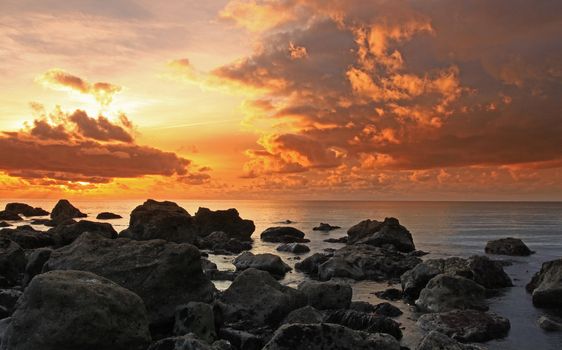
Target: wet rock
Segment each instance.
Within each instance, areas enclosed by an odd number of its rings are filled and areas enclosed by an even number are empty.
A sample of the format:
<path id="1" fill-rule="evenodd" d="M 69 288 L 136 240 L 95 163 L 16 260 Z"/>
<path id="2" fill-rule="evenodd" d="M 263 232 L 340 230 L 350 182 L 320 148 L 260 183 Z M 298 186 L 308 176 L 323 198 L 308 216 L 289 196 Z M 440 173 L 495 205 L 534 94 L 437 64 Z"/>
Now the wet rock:
<path id="1" fill-rule="evenodd" d="M 15 221 L 21 221 L 23 220 L 17 213 L 9 212 L 11 211 L 7 211 L 3 210 L 5 211 L 0 211 L 0 220 Z"/>
<path id="2" fill-rule="evenodd" d="M 320 323 L 324 322 L 325 317 L 323 313 L 317 309 L 312 306 L 308 305 L 292 311 L 291 311 L 282 322 L 282 324 L 289 324 L 298 323 L 309 324 Z"/>
<path id="3" fill-rule="evenodd" d="M 501 263 L 490 259 L 484 256 L 473 256 L 467 259 L 467 267 L 471 274 L 466 274 L 468 277 L 484 287 L 490 289 L 495 289 L 509 287 L 513 286 L 511 279 L 505 272 Z"/>
<path id="4" fill-rule="evenodd" d="M 310 241 L 304 238 L 305 234 L 301 231 L 295 228 L 291 227 L 270 227 L 261 233 L 261 238 L 263 241 L 277 243 L 305 243 Z"/>
<path id="5" fill-rule="evenodd" d="M 6 332 L 2 345 L 2 349 L 30 350 L 34 349 L 51 350 L 67 349 L 144 350 L 150 342 L 150 336 L 146 311 L 142 301 L 137 295 L 102 277 L 87 272 L 75 271 L 53 271 L 35 277 L 22 296 Z"/>
<path id="6" fill-rule="evenodd" d="M 122 219 L 122 216 L 114 213 L 108 212 L 100 212 L 96 217 L 96 219 L 101 220 Z"/>
<path id="7" fill-rule="evenodd" d="M 384 222 L 380 222 L 375 220 L 365 220 L 350 228 L 347 233 L 348 235 L 348 244 L 355 244 L 362 243 L 384 248 L 393 247 L 397 250 L 403 252 L 410 252 L 415 250 L 415 246 L 411 234 L 404 226 L 400 225 L 398 220 L 394 218 L 385 218 Z"/>
<path id="8" fill-rule="evenodd" d="M 291 311 L 306 305 L 306 297 L 299 291 L 289 287 L 282 285 L 273 278 L 269 273 L 252 268 L 249 268 L 240 274 L 226 290 L 219 296 L 217 304 L 222 313 L 225 324 L 243 322 L 247 327 L 277 326 Z M 235 345 L 230 338 L 225 338 Z"/>
<path id="9" fill-rule="evenodd" d="M 74 241 L 81 235 L 86 232 L 99 234 L 102 237 L 110 239 L 114 239 L 118 237 L 117 233 L 110 223 L 102 223 L 85 220 L 82 220 L 75 223 L 65 225 L 63 224 L 49 230 L 48 232 L 53 238 L 57 247 L 64 246 L 70 244 Z"/>
<path id="10" fill-rule="evenodd" d="M 276 248 L 277 251 L 288 252 L 296 254 L 301 254 L 306 253 L 310 251 L 309 247 L 303 244 L 297 243 L 287 243 L 281 245 Z"/>
<path id="11" fill-rule="evenodd" d="M 209 279 L 214 280 L 221 280 L 232 281 L 238 276 L 239 272 L 231 271 L 226 271 L 218 270 L 217 265 L 213 263 L 206 259 L 201 259 L 202 267 L 204 273 Z"/>
<path id="12" fill-rule="evenodd" d="M 330 254 L 316 253 L 306 258 L 301 262 L 295 264 L 295 268 L 300 271 L 307 273 L 311 275 L 316 275 L 318 272 L 318 266 L 330 259 L 334 254 Z"/>
<path id="13" fill-rule="evenodd" d="M 320 231 L 327 232 L 342 228 L 339 226 L 333 226 L 327 223 L 320 223 L 320 225 L 316 227 L 313 228 L 314 231 Z"/>
<path id="14" fill-rule="evenodd" d="M 365 350 L 369 349 L 386 350 L 399 350 L 401 345 L 391 336 L 384 334 L 371 334 L 366 332 L 358 331 L 339 325 L 326 323 L 320 324 L 290 324 L 284 325 L 277 330 L 272 338 L 265 346 L 262 350 L 335 350 L 344 349 Z"/>
<path id="15" fill-rule="evenodd" d="M 76 218 L 80 218 L 87 217 L 87 215 L 83 213 L 78 209 L 71 204 L 68 200 L 63 199 L 58 201 L 52 211 L 50 216 L 53 221 L 57 223 L 61 223 L 66 220 Z"/>
<path id="16" fill-rule="evenodd" d="M 421 316 L 417 321 L 417 325 L 425 331 L 437 331 L 446 335 L 460 342 L 482 342 L 505 337 L 509 331 L 510 327 L 510 323 L 508 319 L 495 314 L 474 310 L 452 310 L 451 312 L 427 314 Z"/>
<path id="17" fill-rule="evenodd" d="M 4 211 L 14 212 L 13 213 L 24 215 L 25 217 L 44 216 L 49 215 L 49 212 L 41 208 L 37 207 L 33 207 L 27 204 L 23 203 L 7 203 Z"/>
<path id="18" fill-rule="evenodd" d="M 172 327 L 176 306 L 195 301 L 208 302 L 212 300 L 216 291 L 211 281 L 203 274 L 199 249 L 191 245 L 170 243 L 163 240 L 137 241 L 122 238 L 114 239 L 107 239 L 97 234 L 88 232 L 83 234 L 71 244 L 53 251 L 50 258 L 43 267 L 43 271 L 58 270 L 76 270 L 89 271 L 109 279 L 139 295 L 143 300 L 147 308 L 151 325 L 156 328 L 163 327 Z"/>
<path id="19" fill-rule="evenodd" d="M 215 321 L 213 309 L 209 304 L 198 302 L 189 302 L 191 303 L 177 307 L 175 313 L 174 334 L 179 335 L 184 335 L 192 333 L 198 338 L 208 343 L 212 343 L 216 338 Z"/>
<path id="20" fill-rule="evenodd" d="M 389 303 L 386 302 L 375 305 L 375 306 L 373 313 L 384 316 L 391 317 L 397 317 L 403 314 L 401 310 L 397 307 Z"/>
<path id="21" fill-rule="evenodd" d="M 552 332 L 553 331 L 562 331 L 562 321 L 548 316 L 543 315 L 539 318 L 537 322 L 540 328 L 546 331 Z"/>
<path id="22" fill-rule="evenodd" d="M 392 251 L 370 245 L 360 244 L 349 245 L 336 251 L 333 256 L 325 262 L 318 266 L 318 277 L 322 280 L 328 280 L 334 277 L 343 277 L 361 280 L 365 279 L 379 281 L 399 278 L 405 272 L 414 267 L 421 262 L 420 258 L 408 256 L 399 252 Z"/>
<path id="23" fill-rule="evenodd" d="M 22 276 L 20 275 L 24 272 L 26 264 L 26 258 L 23 250 L 17 243 L 5 238 L 0 238 L 0 288 L 11 287 L 20 282 Z"/>
<path id="24" fill-rule="evenodd" d="M 551 308 L 558 308 L 562 307 L 562 259 L 559 259 L 543 263 L 540 271 L 535 274 L 529 284 L 527 284 L 526 288 L 528 292 L 532 293 L 533 304 L 538 307 Z"/>
<path id="25" fill-rule="evenodd" d="M 160 340 L 150 345 L 147 350 L 214 350 L 211 346 L 200 340 L 193 335 L 187 335 L 165 338 Z"/>
<path id="26" fill-rule="evenodd" d="M 274 276 L 279 278 L 284 276 L 286 272 L 287 272 L 293 269 L 290 266 L 283 262 L 283 260 L 278 256 L 269 253 L 259 254 L 254 255 L 253 253 L 249 252 L 245 252 L 234 259 L 233 264 L 236 267 L 237 271 L 242 271 L 251 268 L 269 272 Z"/>
<path id="27" fill-rule="evenodd" d="M 403 295 L 402 291 L 399 290 L 395 288 L 390 288 L 383 291 L 376 292 L 374 293 L 378 298 L 386 300 L 394 301 L 402 299 Z"/>
<path id="28" fill-rule="evenodd" d="M 429 281 L 427 285 L 422 291 L 419 298 L 415 303 L 420 310 L 427 312 L 443 312 L 455 309 L 464 309 L 487 310 L 488 308 L 485 302 L 485 288 L 471 280 L 458 276 L 453 276 L 444 274 L 440 274 Z"/>
<path id="29" fill-rule="evenodd" d="M 338 238 L 333 238 L 325 239 L 324 242 L 331 243 L 347 243 L 348 239 L 348 237 L 342 237 Z"/>
<path id="30" fill-rule="evenodd" d="M 53 236 L 49 233 L 41 231 L 36 230 L 32 227 L 28 225 L 25 225 L 14 228 L 8 228 L 0 230 L 0 237 L 12 240 L 22 247 L 24 249 L 33 249 L 50 246 L 54 245 L 55 242 Z"/>
<path id="31" fill-rule="evenodd" d="M 327 312 L 325 322 L 338 324 L 353 329 L 373 333 L 385 333 L 391 335 L 398 340 L 402 338 L 402 334 L 399 323 L 385 316 L 374 314 L 361 312 L 353 310 L 345 310 L 332 310 Z"/>
<path id="32" fill-rule="evenodd" d="M 0 228 L 11 227 L 12 225 L 4 221 L 0 221 Z"/>
<path id="33" fill-rule="evenodd" d="M 320 310 L 331 309 L 348 309 L 351 302 L 352 296 L 352 289 L 350 285 L 346 283 L 329 281 L 328 282 L 308 281 L 304 281 L 299 284 L 298 289 L 300 291 L 305 295 L 308 301 L 308 305 Z"/>
<path id="34" fill-rule="evenodd" d="M 476 345 L 470 344 L 463 344 L 453 339 L 442 333 L 435 331 L 431 331 L 423 338 L 416 348 L 416 350 L 437 350 L 435 349 L 444 350 L 485 350 L 485 348 Z"/>
<path id="35" fill-rule="evenodd" d="M 233 254 L 238 254 L 243 251 L 250 250 L 252 246 L 251 242 L 247 241 L 241 241 L 235 238 L 231 238 L 226 232 L 220 231 L 216 231 L 203 238 L 199 239 L 197 245 L 202 249 L 206 249 L 211 250 L 215 254 L 222 254 L 226 255 Z"/>
<path id="36" fill-rule="evenodd" d="M 219 338 L 227 340 L 231 344 L 238 349 L 243 350 L 258 350 L 262 349 L 263 344 L 263 340 L 259 337 L 251 333 L 240 330 L 233 329 L 233 328 L 226 327 L 219 330 Z"/>
<path id="37" fill-rule="evenodd" d="M 501 239 L 489 241 L 485 248 L 485 252 L 488 254 L 506 255 L 513 256 L 528 256 L 532 254 L 532 252 L 525 244 L 522 240 L 510 237 Z"/>
<path id="38" fill-rule="evenodd" d="M 213 211 L 207 208 L 199 208 L 194 217 L 194 223 L 197 228 L 198 234 L 204 237 L 216 231 L 222 231 L 227 233 L 230 238 L 234 238 L 241 241 L 251 241 L 251 236 L 255 229 L 254 221 L 242 219 L 236 209 L 221 210 Z"/>
<path id="39" fill-rule="evenodd" d="M 46 261 L 50 258 L 53 249 L 49 248 L 40 248 L 36 249 L 28 256 L 24 274 L 23 286 L 27 286 L 30 281 L 37 275 L 40 274 Z"/>

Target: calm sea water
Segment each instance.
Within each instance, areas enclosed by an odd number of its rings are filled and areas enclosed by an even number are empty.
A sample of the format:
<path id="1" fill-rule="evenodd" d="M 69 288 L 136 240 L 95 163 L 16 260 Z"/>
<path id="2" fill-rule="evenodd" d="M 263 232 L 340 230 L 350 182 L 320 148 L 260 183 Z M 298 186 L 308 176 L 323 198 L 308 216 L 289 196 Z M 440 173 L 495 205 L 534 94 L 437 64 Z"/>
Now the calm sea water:
<path id="1" fill-rule="evenodd" d="M 294 255 L 275 251 L 277 245 L 259 241 L 259 234 L 265 229 L 285 220 L 294 221 L 292 225 L 304 231 L 310 240 L 311 254 L 327 248 L 338 248 L 344 245 L 322 242 L 327 238 L 344 236 L 348 228 L 364 219 L 381 219 L 392 216 L 398 218 L 412 233 L 417 248 L 432 253 L 423 259 L 440 257 L 482 254 L 487 240 L 504 237 L 517 237 L 523 239 L 536 254 L 525 258 L 494 257 L 514 262 L 506 270 L 516 286 L 489 300 L 491 310 L 510 319 L 511 330 L 507 338 L 485 344 L 491 349 L 562 349 L 562 333 L 545 333 L 536 324 L 536 319 L 546 311 L 532 307 L 531 298 L 523 288 L 540 266 L 542 262 L 562 257 L 562 203 L 540 202 L 370 202 L 348 201 L 200 201 L 178 200 L 177 203 L 193 214 L 199 206 L 217 209 L 237 208 L 243 218 L 252 219 L 256 225 L 254 253 L 271 252 L 279 255 L 292 267 L 296 261 Z M 89 215 L 91 221 L 100 211 L 109 211 L 123 215 L 123 219 L 110 221 L 118 232 L 128 226 L 128 215 L 140 201 L 72 201 L 76 206 Z M 396 303 L 405 313 L 398 319 L 405 327 L 403 344 L 414 348 L 421 335 L 415 324 L 416 315 L 407 305 Z M 385 284 L 365 282 L 354 283 L 354 299 L 375 303 L 382 302 L 372 293 L 389 287 Z M 321 233 L 311 229 L 321 222 L 326 222 L 343 228 L 329 233 Z M 231 256 L 210 256 L 223 269 L 234 269 Z M 281 283 L 295 286 L 306 277 L 297 272 L 291 272 Z M 27 200 L 23 202 L 49 210 L 56 204 L 51 200 Z M 226 288 L 228 283 L 217 284 L 217 288 Z M 7 202 L 13 200 L 2 200 L 0 208 Z"/>

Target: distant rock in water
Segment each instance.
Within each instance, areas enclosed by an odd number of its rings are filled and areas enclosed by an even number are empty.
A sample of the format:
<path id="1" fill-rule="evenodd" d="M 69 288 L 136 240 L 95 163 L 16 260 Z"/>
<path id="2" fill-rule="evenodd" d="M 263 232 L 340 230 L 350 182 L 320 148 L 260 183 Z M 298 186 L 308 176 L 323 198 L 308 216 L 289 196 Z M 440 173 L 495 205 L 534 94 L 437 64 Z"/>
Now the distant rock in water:
<path id="1" fill-rule="evenodd" d="M 82 220 L 77 222 L 68 224 L 61 224 L 47 231 L 53 238 L 57 247 L 64 246 L 70 244 L 85 232 L 96 233 L 108 239 L 115 239 L 118 235 L 110 223 L 104 223 Z"/>
<path id="2" fill-rule="evenodd" d="M 254 254 L 250 252 L 245 252 L 233 260 L 233 264 L 239 272 L 251 268 L 253 268 L 271 273 L 275 277 L 280 278 L 284 276 L 286 272 L 287 272 L 293 269 L 288 265 L 277 255 L 267 253 L 261 254 Z"/>
<path id="3" fill-rule="evenodd" d="M 237 210 L 233 208 L 225 210 L 219 210 L 213 211 L 207 208 L 200 207 L 194 216 L 194 223 L 197 228 L 197 231 L 199 235 L 204 237 L 216 231 L 222 231 L 228 234 L 229 238 L 234 238 L 243 241 L 250 241 L 252 233 L 255 231 L 254 221 L 241 218 Z"/>
<path id="4" fill-rule="evenodd" d="M 99 213 L 96 217 L 96 219 L 100 220 L 104 220 L 119 219 L 123 217 L 120 215 L 109 212 L 101 212 L 103 213 Z"/>
<path id="5" fill-rule="evenodd" d="M 67 199 L 62 199 L 57 202 L 51 213 L 51 219 L 57 223 L 61 223 L 66 220 L 76 218 L 80 218 L 87 217 L 87 215 L 83 213 L 78 209 L 72 205 Z"/>
<path id="6" fill-rule="evenodd" d="M 526 287 L 528 292 L 532 293 L 533 304 L 538 307 L 551 308 L 562 308 L 562 259 L 558 259 L 543 263 L 540 271 L 536 273 Z"/>
<path id="7" fill-rule="evenodd" d="M 505 255 L 514 256 L 528 256 L 533 253 L 525 244 L 522 240 L 515 238 L 508 237 L 510 238 L 506 238 L 490 241 L 488 242 L 485 248 L 485 252 L 489 254 Z"/>
<path id="8" fill-rule="evenodd" d="M 0 211 L 0 220 L 13 221 L 22 221 L 23 219 L 16 213 L 4 210 L 5 211 Z"/>
<path id="9" fill-rule="evenodd" d="M 365 244 L 387 248 L 392 248 L 402 252 L 410 252 L 415 250 L 415 246 L 411 234 L 404 226 L 400 225 L 398 219 L 392 218 L 387 218 L 382 222 L 374 220 L 365 220 L 350 228 L 347 233 L 348 235 L 348 244 Z"/>
<path id="10" fill-rule="evenodd" d="M 14 228 L 7 228 L 0 230 L 0 237 L 7 238 L 15 242 L 23 248 L 26 249 L 33 249 L 55 245 L 55 241 L 52 235 L 49 233 L 35 230 L 34 228 L 28 225 L 24 225 Z"/>
<path id="11" fill-rule="evenodd" d="M 342 228 L 339 226 L 333 226 L 329 224 L 325 223 L 320 223 L 320 225 L 316 227 L 313 228 L 313 230 L 318 231 L 322 231 L 327 232 Z"/>
<path id="12" fill-rule="evenodd" d="M 261 233 L 261 238 L 263 241 L 277 243 L 305 243 L 310 241 L 304 238 L 305 236 L 304 232 L 292 227 L 270 227 Z"/>
<path id="13" fill-rule="evenodd" d="M 277 251 L 288 252 L 296 254 L 301 254 L 306 253 L 310 251 L 309 247 L 303 244 L 299 243 L 284 243 L 286 244 L 279 245 L 276 249 Z"/>
<path id="14" fill-rule="evenodd" d="M 6 211 L 12 212 L 14 213 L 23 215 L 27 217 L 42 216 L 50 215 L 49 214 L 49 212 L 44 210 L 44 209 L 37 207 L 35 208 L 27 204 L 23 203 L 8 203 L 5 208 Z"/>

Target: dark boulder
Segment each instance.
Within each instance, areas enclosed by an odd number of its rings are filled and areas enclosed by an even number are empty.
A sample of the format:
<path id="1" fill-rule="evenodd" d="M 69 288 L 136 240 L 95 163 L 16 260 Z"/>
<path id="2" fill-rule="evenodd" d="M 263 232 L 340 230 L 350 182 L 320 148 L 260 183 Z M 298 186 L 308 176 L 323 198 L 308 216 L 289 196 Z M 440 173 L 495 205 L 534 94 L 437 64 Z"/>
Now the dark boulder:
<path id="1" fill-rule="evenodd" d="M 70 244 L 74 241 L 81 235 L 86 232 L 98 234 L 104 238 L 113 239 L 117 238 L 118 235 L 111 224 L 107 223 L 102 223 L 85 220 L 83 220 L 67 225 L 62 224 L 49 230 L 48 233 L 52 236 L 55 241 L 56 246 L 61 247 Z"/>
<path id="2" fill-rule="evenodd" d="M 310 251 L 309 247 L 303 244 L 299 243 L 284 243 L 286 244 L 279 245 L 276 249 L 277 251 L 288 252 L 296 254 L 302 254 L 306 253 Z"/>
<path id="3" fill-rule="evenodd" d="M 33 207 L 27 204 L 23 203 L 7 203 L 4 211 L 14 212 L 13 213 L 24 215 L 25 217 L 44 216 L 49 215 L 49 212 L 41 208 L 37 207 Z"/>
<path id="4" fill-rule="evenodd" d="M 11 287 L 19 283 L 27 263 L 24 251 L 17 243 L 5 238 L 0 238 L 0 288 Z"/>
<path id="5" fill-rule="evenodd" d="M 311 275 L 317 275 L 318 271 L 318 266 L 327 261 L 334 255 L 332 254 L 316 253 L 306 258 L 300 262 L 295 264 L 295 268 L 300 271 L 307 273 Z"/>
<path id="6" fill-rule="evenodd" d="M 87 215 L 83 213 L 78 209 L 71 204 L 68 200 L 62 199 L 57 202 L 50 215 L 51 219 L 58 224 L 63 222 L 69 219 L 87 217 Z"/>
<path id="7" fill-rule="evenodd" d="M 530 283 L 526 287 L 528 292 L 532 293 L 533 304 L 538 307 L 553 308 L 562 308 L 562 259 L 556 259 L 558 260 L 549 261 L 542 264 L 541 270 L 534 275 Z"/>
<path id="8" fill-rule="evenodd" d="M 213 211 L 207 208 L 201 208 L 194 214 L 194 223 L 200 236 L 206 236 L 216 231 L 222 231 L 227 233 L 230 238 L 234 238 L 243 241 L 250 241 L 255 228 L 254 221 L 242 219 L 236 209 L 221 210 Z"/>
<path id="9" fill-rule="evenodd" d="M 23 286 L 27 286 L 28 284 L 34 277 L 42 272 L 43 266 L 50 257 L 53 249 L 45 247 L 36 249 L 28 256 L 26 265 L 25 270 L 23 282 Z"/>
<path id="10" fill-rule="evenodd" d="M 35 350 L 88 349 L 121 350 L 144 350 L 150 342 L 150 336 L 146 311 L 142 301 L 137 295 L 102 277 L 87 272 L 77 271 L 53 271 L 35 277 L 22 296 L 6 332 L 1 349 Z"/>
<path id="11" fill-rule="evenodd" d="M 539 318 L 537 322 L 540 328 L 548 332 L 561 331 L 562 331 L 562 320 L 557 318 L 552 317 L 543 315 Z"/>
<path id="12" fill-rule="evenodd" d="M 417 321 L 417 325 L 425 331 L 437 331 L 451 337 L 456 340 L 462 342 L 482 342 L 505 337 L 509 331 L 510 327 L 510 323 L 508 319 L 495 314 L 474 310 L 452 310 L 451 312 L 427 314 L 421 316 Z"/>
<path id="13" fill-rule="evenodd" d="M 150 345 L 147 350 L 214 350 L 211 346 L 199 339 L 193 335 L 187 335 L 165 338 L 160 340 Z"/>
<path id="14" fill-rule="evenodd" d="M 1 318 L 8 317 L 12 315 L 15 309 L 17 301 L 23 293 L 19 290 L 15 289 L 0 289 L 0 310 Z"/>
<path id="15" fill-rule="evenodd" d="M 391 335 L 398 340 L 402 338 L 402 334 L 399 323 L 385 316 L 352 310 L 346 310 L 342 309 L 340 310 L 332 310 L 327 312 L 325 322 L 337 324 L 356 330 L 364 331 L 370 333 L 385 333 Z"/>
<path id="16" fill-rule="evenodd" d="M 485 252 L 488 254 L 506 255 L 513 256 L 528 256 L 533 253 L 525 244 L 522 240 L 510 237 L 501 239 L 489 241 L 485 248 Z"/>
<path id="17" fill-rule="evenodd" d="M 333 238 L 325 239 L 324 242 L 331 243 L 347 243 L 348 241 L 348 237 L 346 236 L 338 238 Z"/>
<path id="18" fill-rule="evenodd" d="M 96 219 L 101 220 L 122 219 L 122 216 L 114 213 L 108 212 L 100 212 L 96 217 Z"/>
<path id="19" fill-rule="evenodd" d="M 379 291 L 374 293 L 378 298 L 386 300 L 394 301 L 402 299 L 403 295 L 402 291 L 399 290 L 395 288 L 389 288 L 383 291 Z"/>
<path id="20" fill-rule="evenodd" d="M 46 232 L 36 230 L 32 227 L 28 225 L 26 225 L 13 228 L 7 228 L 0 230 L 0 237 L 12 240 L 22 247 L 24 249 L 33 249 L 50 246 L 54 245 L 55 242 L 52 235 Z"/>
<path id="21" fill-rule="evenodd" d="M 279 278 L 284 276 L 286 272 L 287 272 L 293 269 L 284 262 L 279 256 L 267 253 L 261 254 L 254 254 L 250 252 L 245 252 L 232 261 L 238 272 L 251 268 L 253 268 L 271 273 L 275 277 Z"/>
<path id="22" fill-rule="evenodd" d="M 202 249 L 207 249 L 216 254 L 222 254 L 227 255 L 234 254 L 238 254 L 244 251 L 249 250 L 253 247 L 250 241 L 242 241 L 238 239 L 232 237 L 224 231 L 216 231 L 202 238 L 197 241 L 197 246 Z"/>
<path id="23" fill-rule="evenodd" d="M 330 281 L 324 282 L 315 281 L 307 280 L 309 281 L 304 281 L 299 284 L 298 289 L 300 291 L 305 295 L 308 301 L 308 305 L 312 306 L 319 310 L 332 309 L 348 309 L 351 302 L 353 292 L 351 287 L 348 283 Z"/>
<path id="24" fill-rule="evenodd" d="M 310 241 L 304 238 L 305 234 L 301 231 L 295 228 L 291 227 L 270 227 L 261 233 L 261 238 L 263 241 L 277 243 L 305 243 Z"/>
<path id="25" fill-rule="evenodd" d="M 327 232 L 342 228 L 339 226 L 333 226 L 327 223 L 320 223 L 320 225 L 316 227 L 313 228 L 314 231 L 320 231 Z"/>
<path id="26" fill-rule="evenodd" d="M 13 221 L 22 221 L 23 219 L 16 213 L 3 210 L 5 211 L 0 211 L 0 220 Z"/>
<path id="27" fill-rule="evenodd" d="M 215 326 L 214 312 L 212 306 L 208 304 L 199 302 L 190 302 L 189 304 L 183 305 L 177 307 L 175 313 L 174 334 L 179 335 L 185 335 L 191 333 L 207 343 L 212 343 L 217 337 Z"/>
<path id="28" fill-rule="evenodd" d="M 477 350 L 485 350 L 485 348 L 476 345 L 470 344 L 463 344 L 453 339 L 442 333 L 436 331 L 432 331 L 425 335 L 424 337 L 418 345 L 417 344 L 416 350 Z"/>
<path id="29" fill-rule="evenodd" d="M 397 317 L 403 314 L 401 310 L 397 307 L 387 302 L 376 304 L 373 313 L 384 316 L 389 317 Z"/>
<path id="30" fill-rule="evenodd" d="M 0 228 L 2 228 L 11 227 L 12 225 L 4 221 L 0 221 Z"/>
<path id="31" fill-rule="evenodd" d="M 320 323 L 324 322 L 325 316 L 322 312 L 312 306 L 308 305 L 292 311 L 285 317 L 281 324 L 289 324 L 298 323 L 309 324 Z"/>
<path id="32" fill-rule="evenodd" d="M 392 248 L 402 252 L 410 252 L 415 250 L 415 246 L 411 234 L 404 226 L 400 225 L 398 219 L 392 218 L 385 218 L 385 221 L 381 222 L 374 220 L 365 220 L 350 228 L 347 233 L 348 235 L 348 244 L 356 244 L 360 243 L 367 244 L 379 247 Z"/>
<path id="33" fill-rule="evenodd" d="M 259 336 L 253 334 L 242 330 L 239 330 L 228 327 L 224 327 L 219 330 L 219 338 L 226 340 L 233 346 L 237 349 L 244 350 L 258 350 L 262 349 L 263 345 L 263 339 Z"/>
<path id="34" fill-rule="evenodd" d="M 426 312 L 443 312 L 455 309 L 463 309 L 488 310 L 485 300 L 485 288 L 473 281 L 463 277 L 440 274 L 430 280 L 426 287 L 422 290 L 416 304 L 419 309 Z"/>

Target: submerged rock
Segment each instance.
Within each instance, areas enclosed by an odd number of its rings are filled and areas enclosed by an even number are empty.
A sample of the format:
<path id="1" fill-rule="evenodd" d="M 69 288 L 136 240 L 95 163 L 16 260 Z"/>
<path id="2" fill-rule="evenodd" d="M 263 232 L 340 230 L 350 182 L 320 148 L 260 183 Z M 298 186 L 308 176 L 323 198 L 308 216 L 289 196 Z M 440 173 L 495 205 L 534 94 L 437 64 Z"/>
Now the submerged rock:
<path id="1" fill-rule="evenodd" d="M 119 236 L 111 224 L 107 223 L 102 223 L 85 220 L 82 220 L 77 222 L 69 224 L 61 224 L 49 230 L 48 232 L 54 239 L 56 246 L 61 247 L 70 244 L 74 241 L 81 235 L 86 232 L 99 234 L 102 237 L 110 239 L 114 239 Z"/>
<path id="2" fill-rule="evenodd" d="M 114 213 L 108 212 L 100 212 L 96 217 L 96 219 L 101 220 L 122 219 L 122 216 Z"/>
<path id="3" fill-rule="evenodd" d="M 50 246 L 54 245 L 55 242 L 53 236 L 49 233 L 41 231 L 36 230 L 32 227 L 28 225 L 25 225 L 14 228 L 8 228 L 0 230 L 0 237 L 6 238 L 12 240 L 25 249 L 33 249 Z"/>
<path id="4" fill-rule="evenodd" d="M 543 263 L 540 271 L 535 274 L 532 279 L 526 287 L 528 292 L 532 293 L 533 304 L 538 307 L 553 308 L 558 308 L 562 307 L 562 259 L 558 259 Z"/>
<path id="5" fill-rule="evenodd" d="M 320 223 L 320 225 L 316 227 L 313 228 L 314 231 L 320 231 L 327 232 L 342 228 L 339 226 L 333 226 L 327 223 Z"/>
<path id="6" fill-rule="evenodd" d="M 360 243 L 367 244 L 379 247 L 383 247 L 387 248 L 392 247 L 397 250 L 403 252 L 410 252 L 415 250 L 415 246 L 411 234 L 404 226 L 400 225 L 398 219 L 392 218 L 385 218 L 384 222 L 380 222 L 375 220 L 365 220 L 350 228 L 347 233 L 348 235 L 348 244 L 356 244 Z"/>
<path id="7" fill-rule="evenodd" d="M 41 208 L 37 207 L 33 207 L 27 204 L 23 203 L 7 203 L 4 211 L 12 212 L 18 214 L 24 215 L 25 217 L 44 216 L 49 215 L 49 212 Z"/>
<path id="8" fill-rule="evenodd" d="M 485 350 L 485 348 L 476 345 L 470 344 L 462 344 L 455 340 L 442 333 L 436 331 L 432 331 L 425 335 L 424 337 L 418 345 L 417 344 L 416 350 L 437 350 L 435 349 L 444 350 Z"/>
<path id="9" fill-rule="evenodd" d="M 303 244 L 299 243 L 287 243 L 285 244 L 280 245 L 275 249 L 278 251 L 286 252 L 290 252 L 296 254 L 301 254 L 306 253 L 310 251 L 309 247 Z"/>
<path id="10" fill-rule="evenodd" d="M 52 220 L 57 223 L 61 223 L 68 219 L 79 218 L 87 217 L 87 215 L 83 213 L 78 209 L 71 204 L 68 200 L 62 199 L 57 202 L 50 215 Z"/>
<path id="11" fill-rule="evenodd" d="M 2 343 L 2 349 L 34 350 L 87 349 L 122 350 L 144 350 L 150 342 L 150 336 L 146 311 L 142 301 L 137 295 L 102 277 L 87 272 L 75 271 L 53 271 L 34 278 L 24 293 L 13 316 Z"/>
<path id="12" fill-rule="evenodd" d="M 308 301 L 308 305 L 312 306 L 319 310 L 330 309 L 347 309 L 350 305 L 353 291 L 350 285 L 346 283 L 329 281 L 325 282 L 312 281 L 304 281 L 299 284 L 298 289 L 300 291 L 305 295 Z"/>
<path id="13" fill-rule="evenodd" d="M 24 272 L 26 264 L 26 258 L 23 250 L 17 243 L 5 238 L 0 238 L 0 288 L 11 287 L 20 282 L 21 274 Z"/>
<path id="14" fill-rule="evenodd" d="M 310 241 L 304 238 L 305 234 L 301 231 L 295 228 L 291 227 L 270 227 L 261 233 L 261 238 L 263 241 L 277 243 L 305 243 Z"/>
<path id="15" fill-rule="evenodd" d="M 419 298 L 415 303 L 420 310 L 427 312 L 443 312 L 455 309 L 463 309 L 488 310 L 485 300 L 485 289 L 480 285 L 471 280 L 458 276 L 453 276 L 444 274 L 440 274 L 429 281 L 427 285 L 422 291 Z"/>
<path id="16" fill-rule="evenodd" d="M 254 255 L 253 253 L 249 252 L 245 252 L 234 259 L 233 263 L 237 270 L 238 271 L 242 271 L 250 268 L 254 268 L 259 270 L 266 271 L 278 278 L 284 276 L 286 272 L 287 272 L 293 269 L 284 262 L 279 256 L 267 253 Z"/>
<path id="17" fill-rule="evenodd" d="M 324 242 L 331 243 L 347 243 L 348 241 L 348 237 L 346 236 L 338 238 L 333 238 L 325 239 Z"/>

